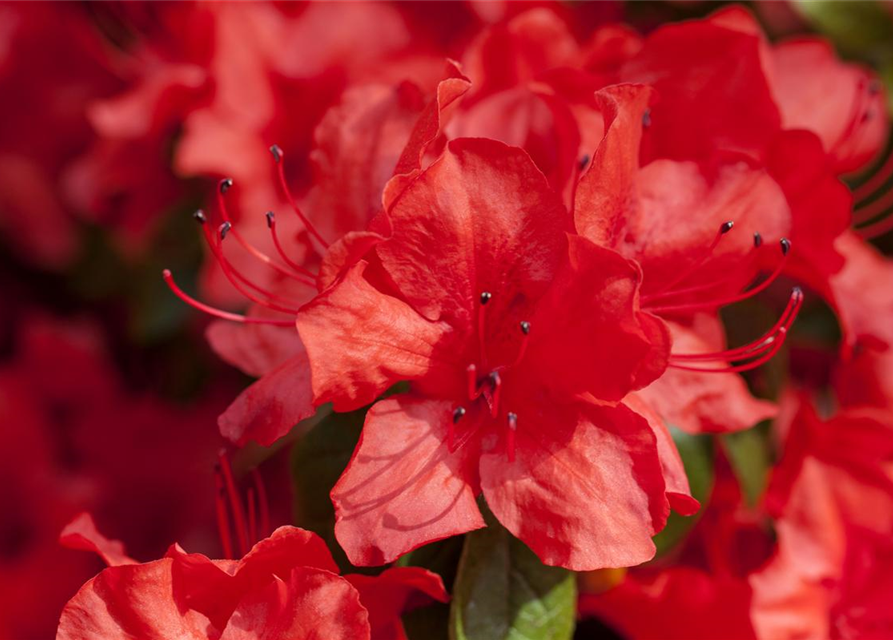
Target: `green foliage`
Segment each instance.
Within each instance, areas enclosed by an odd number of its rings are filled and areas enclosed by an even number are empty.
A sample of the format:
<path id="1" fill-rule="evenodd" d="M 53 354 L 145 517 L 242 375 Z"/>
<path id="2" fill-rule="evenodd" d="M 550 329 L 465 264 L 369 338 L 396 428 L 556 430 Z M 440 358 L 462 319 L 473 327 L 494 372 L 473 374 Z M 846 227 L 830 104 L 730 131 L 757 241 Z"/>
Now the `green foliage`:
<path id="1" fill-rule="evenodd" d="M 575 622 L 576 586 L 574 574 L 562 568 L 545 566 L 529 548 L 515 538 L 488 513 L 488 527 L 467 535 L 456 580 L 450 614 L 450 640 L 564 640 L 572 637 Z"/>
<path id="2" fill-rule="evenodd" d="M 334 510 L 329 493 L 346 467 L 358 441 L 366 409 L 346 413 L 332 413 L 323 419 L 297 441 L 292 450 L 291 464 L 295 503 L 294 508 L 296 524 L 321 536 L 327 543 L 342 572 L 357 572 L 334 538 Z"/>
<path id="3" fill-rule="evenodd" d="M 713 444 L 711 436 L 698 436 L 688 434 L 674 427 L 669 427 L 673 438 L 682 459 L 693 497 L 700 501 L 703 508 L 712 490 L 714 479 Z M 700 513 L 693 516 L 685 517 L 672 512 L 664 529 L 654 537 L 658 557 L 662 556 L 681 542 L 698 520 Z"/>
<path id="4" fill-rule="evenodd" d="M 726 434 L 720 437 L 720 441 L 727 456 L 740 486 L 746 503 L 752 507 L 756 505 L 765 490 L 771 465 L 765 434 L 765 430 L 756 427 L 741 432 Z"/>

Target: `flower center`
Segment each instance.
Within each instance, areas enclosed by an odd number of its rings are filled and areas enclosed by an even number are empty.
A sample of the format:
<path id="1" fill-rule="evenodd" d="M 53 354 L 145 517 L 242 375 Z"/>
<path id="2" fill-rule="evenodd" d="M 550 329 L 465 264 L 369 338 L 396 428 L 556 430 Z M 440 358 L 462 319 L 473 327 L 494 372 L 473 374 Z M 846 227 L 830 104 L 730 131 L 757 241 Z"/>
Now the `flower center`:
<path id="1" fill-rule="evenodd" d="M 482 398 L 486 403 L 491 419 L 497 419 L 500 413 L 500 400 L 503 383 L 502 373 L 518 365 L 525 355 L 531 328 L 530 322 L 525 320 L 519 322 L 521 337 L 517 355 L 512 363 L 504 364 L 491 368 L 487 366 L 486 331 L 486 307 L 493 297 L 490 292 L 485 291 L 481 293 L 477 316 L 477 326 L 480 368 L 485 374 L 481 375 L 477 364 L 473 363 L 466 368 L 467 400 L 473 404 Z M 515 435 L 517 430 L 518 418 L 516 413 L 509 411 L 506 415 L 504 430 L 504 441 L 506 453 L 510 462 L 515 460 Z M 465 406 L 459 405 L 454 410 L 448 429 L 448 448 L 452 453 L 462 444 L 456 442 L 456 426 L 467 413 Z"/>

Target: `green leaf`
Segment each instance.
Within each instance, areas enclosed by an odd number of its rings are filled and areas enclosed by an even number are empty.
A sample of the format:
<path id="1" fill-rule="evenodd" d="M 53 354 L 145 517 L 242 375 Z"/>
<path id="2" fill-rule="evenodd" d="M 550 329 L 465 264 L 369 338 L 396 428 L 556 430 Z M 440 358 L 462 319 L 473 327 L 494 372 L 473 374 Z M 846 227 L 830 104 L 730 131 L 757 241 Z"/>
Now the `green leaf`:
<path id="1" fill-rule="evenodd" d="M 657 549 L 656 558 L 660 557 L 678 545 L 687 535 L 696 523 L 712 490 L 714 479 L 713 445 L 711 436 L 701 435 L 691 435 L 671 426 L 670 431 L 682 459 L 686 474 L 689 480 L 692 496 L 701 502 L 702 510 L 693 516 L 685 517 L 672 512 L 664 529 L 653 538 Z"/>
<path id="2" fill-rule="evenodd" d="M 454 589 L 450 615 L 450 640 L 566 640 L 572 637 L 575 622 L 576 586 L 574 573 L 561 568 L 544 566 L 529 548 L 515 538 L 490 515 L 486 513 L 489 527 L 467 534 Z"/>
<path id="3" fill-rule="evenodd" d="M 333 413 L 322 420 L 296 442 L 291 453 L 291 464 L 295 503 L 294 508 L 296 524 L 321 536 L 327 543 L 342 571 L 356 572 L 334 537 L 334 509 L 329 495 L 332 488 L 347 466 L 359 438 L 365 414 L 365 409 L 348 413 Z"/>
<path id="4" fill-rule="evenodd" d="M 769 471 L 771 466 L 766 439 L 763 430 L 758 427 L 721 436 L 720 440 L 741 488 L 746 502 L 751 507 L 755 506 L 767 485 Z"/>
<path id="5" fill-rule="evenodd" d="M 877 1 L 830 1 L 798 0 L 794 5 L 801 15 L 819 31 L 833 40 L 842 53 L 868 60 L 882 60 L 889 57 L 893 43 L 893 18 Z"/>

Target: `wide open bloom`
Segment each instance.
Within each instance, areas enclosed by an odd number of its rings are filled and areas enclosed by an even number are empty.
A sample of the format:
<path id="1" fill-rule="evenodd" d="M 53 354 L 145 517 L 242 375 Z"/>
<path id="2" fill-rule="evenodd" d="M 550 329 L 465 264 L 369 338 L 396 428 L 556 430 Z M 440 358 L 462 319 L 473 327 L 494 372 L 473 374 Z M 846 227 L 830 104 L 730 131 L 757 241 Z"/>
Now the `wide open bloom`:
<path id="1" fill-rule="evenodd" d="M 716 312 L 720 307 L 748 299 L 766 290 L 787 266 L 792 244 L 786 237 L 791 230 L 790 211 L 780 188 L 767 172 L 737 156 L 702 162 L 659 159 L 640 166 L 642 136 L 654 126 L 648 119 L 655 92 L 645 85 L 614 85 L 597 93 L 605 112 L 605 135 L 577 186 L 573 218 L 579 234 L 615 249 L 641 265 L 643 276 L 641 306 L 666 321 L 675 340 L 668 373 L 640 394 L 670 423 L 692 432 L 742 430 L 774 414 L 772 405 L 754 399 L 737 373 L 759 367 L 778 352 L 803 300 L 797 289 L 775 326 L 749 344 L 727 350 L 724 333 Z M 761 268 L 771 272 L 762 282 L 754 281 Z"/>
<path id="2" fill-rule="evenodd" d="M 564 207 L 525 153 L 488 139 L 459 139 L 394 200 L 388 211 L 389 234 L 363 259 L 298 314 L 297 327 L 307 352 L 306 389 L 292 387 L 291 394 L 306 393 L 307 408 L 331 401 L 338 412 L 369 404 L 397 381 L 410 381 L 410 391 L 376 403 L 368 414 L 360 444 L 332 495 L 336 510 L 336 535 L 353 563 L 383 564 L 424 543 L 484 526 L 474 498 L 482 492 L 496 517 L 547 562 L 578 569 L 636 564 L 653 555 L 652 534 L 662 527 L 667 514 L 666 488 L 654 432 L 644 419 L 618 402 L 629 390 L 643 386 L 663 371 L 667 340 L 657 321 L 637 309 L 638 269 L 617 254 L 565 233 L 569 222 Z"/>
<path id="3" fill-rule="evenodd" d="M 137 637 L 147 640 L 193 639 L 200 640 L 255 640 L 276 638 L 400 640 L 406 638 L 398 617 L 405 610 L 428 599 L 446 601 L 448 597 L 438 576 L 423 569 L 411 567 L 389 569 L 378 576 L 338 576 L 338 569 L 322 539 L 311 532 L 293 527 L 281 527 L 252 547 L 240 560 L 212 560 L 203 555 L 186 553 L 179 545 L 173 545 L 163 559 L 140 564 L 127 556 L 120 542 L 110 541 L 97 532 L 88 514 L 83 514 L 63 530 L 61 541 L 69 547 L 97 551 L 110 566 L 83 586 L 63 610 L 56 638 L 60 640 L 105 639 L 115 637 Z"/>
<path id="4" fill-rule="evenodd" d="M 888 411 L 865 407 L 848 408 L 827 421 L 821 421 L 807 401 L 802 401 L 790 426 L 782 459 L 774 472 L 765 505 L 776 519 L 777 549 L 769 565 L 749 578 L 754 593 L 751 608 L 754 624 L 760 638 L 783 640 L 797 638 L 887 638 L 893 631 L 893 615 L 888 604 L 893 594 L 890 570 L 893 565 L 893 425 Z"/>

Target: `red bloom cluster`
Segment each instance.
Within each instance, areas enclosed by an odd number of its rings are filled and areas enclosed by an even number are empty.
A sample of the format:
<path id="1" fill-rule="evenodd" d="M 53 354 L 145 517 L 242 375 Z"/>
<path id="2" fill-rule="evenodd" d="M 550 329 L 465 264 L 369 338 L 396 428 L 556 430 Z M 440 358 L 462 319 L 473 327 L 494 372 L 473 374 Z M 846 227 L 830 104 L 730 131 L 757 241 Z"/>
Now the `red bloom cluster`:
<path id="1" fill-rule="evenodd" d="M 184 277 L 179 260 L 162 275 L 172 294 L 214 318 L 205 335 L 215 353 L 255 380 L 218 416 L 219 431 L 253 468 L 311 429 L 326 429 L 329 413 L 363 416 L 359 440 L 329 494 L 334 521 L 324 526 L 347 556 L 340 567 L 395 565 L 378 574 L 342 574 L 322 538 L 301 528 L 270 526 L 266 486 L 255 469 L 246 505 L 238 496 L 238 478 L 208 431 L 181 430 L 180 414 L 115 385 L 112 366 L 75 365 L 76 375 L 31 373 L 32 352 L 17 358 L 0 381 L 0 398 L 29 420 L 22 447 L 43 452 L 44 405 L 64 399 L 74 451 L 99 458 L 87 470 L 119 479 L 135 477 L 132 498 L 151 486 L 134 461 L 144 420 L 200 474 L 178 515 L 216 516 L 224 561 L 171 547 L 162 559 L 138 564 L 82 515 L 63 531 L 63 544 L 97 551 L 110 566 L 84 585 L 63 610 L 57 638 L 403 638 L 402 613 L 449 597 L 438 575 L 406 564 L 422 547 L 494 524 L 524 543 L 542 564 L 581 573 L 578 612 L 633 638 L 884 638 L 893 634 L 891 563 L 893 559 L 893 265 L 869 242 L 893 230 L 887 94 L 872 69 L 840 60 L 829 42 L 809 35 L 774 42 L 747 9 L 732 5 L 697 20 L 625 25 L 622 5 L 463 3 L 156 4 L 100 5 L 90 10 L 4 5 L 10 47 L 0 47 L 0 86 L 41 106 L 0 124 L 0 227 L 17 238 L 12 259 L 63 272 L 87 246 L 78 244 L 85 222 L 108 230 L 125 263 L 141 262 L 168 210 L 183 209 L 212 194 L 193 215 L 207 257 L 199 273 Z M 40 511 L 1 531 L 0 551 L 23 558 L 16 533 L 40 516 L 55 532 L 78 512 L 94 512 L 105 527 L 111 498 L 60 500 L 55 459 L 37 460 L 52 486 L 38 486 L 14 455 L 1 470 L 26 491 L 7 512 Z M 155 513 L 171 541 L 192 530 Z M 111 415 L 130 423 L 128 430 L 105 429 Z M 139 544 L 139 524 L 120 532 Z"/>

